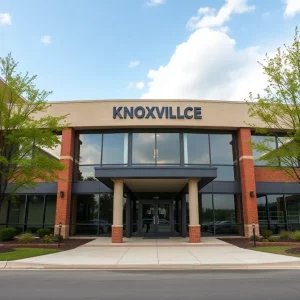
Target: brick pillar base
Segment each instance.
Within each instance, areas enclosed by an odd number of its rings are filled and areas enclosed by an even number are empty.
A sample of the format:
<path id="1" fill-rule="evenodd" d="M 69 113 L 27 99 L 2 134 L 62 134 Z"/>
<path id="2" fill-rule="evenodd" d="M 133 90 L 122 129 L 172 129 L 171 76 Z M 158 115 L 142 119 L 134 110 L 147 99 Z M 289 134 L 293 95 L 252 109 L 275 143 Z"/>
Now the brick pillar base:
<path id="1" fill-rule="evenodd" d="M 201 226 L 199 225 L 189 225 L 189 242 L 192 243 L 200 243 L 201 241 Z"/>
<path id="2" fill-rule="evenodd" d="M 112 243 L 122 243 L 123 241 L 123 226 L 121 225 L 112 225 Z"/>
<path id="3" fill-rule="evenodd" d="M 253 235 L 253 231 L 252 224 L 244 224 L 244 233 L 245 237 L 249 237 L 248 238 L 252 236 Z M 258 237 L 260 235 L 259 226 L 258 224 L 255 224 L 255 233 Z"/>
<path id="4" fill-rule="evenodd" d="M 61 232 L 61 234 L 63 237 L 65 239 L 69 238 L 69 225 L 62 225 Z M 59 234 L 59 225 L 55 225 L 54 232 L 54 234 Z"/>

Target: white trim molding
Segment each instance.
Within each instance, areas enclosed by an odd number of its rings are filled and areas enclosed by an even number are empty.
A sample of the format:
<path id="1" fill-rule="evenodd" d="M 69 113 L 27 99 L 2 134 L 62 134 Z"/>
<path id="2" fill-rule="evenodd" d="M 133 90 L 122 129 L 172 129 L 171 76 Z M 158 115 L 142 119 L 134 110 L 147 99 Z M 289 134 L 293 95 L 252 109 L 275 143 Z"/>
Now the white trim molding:
<path id="1" fill-rule="evenodd" d="M 239 162 L 240 161 L 244 159 L 249 159 L 253 160 L 253 156 L 242 156 L 239 158 Z"/>

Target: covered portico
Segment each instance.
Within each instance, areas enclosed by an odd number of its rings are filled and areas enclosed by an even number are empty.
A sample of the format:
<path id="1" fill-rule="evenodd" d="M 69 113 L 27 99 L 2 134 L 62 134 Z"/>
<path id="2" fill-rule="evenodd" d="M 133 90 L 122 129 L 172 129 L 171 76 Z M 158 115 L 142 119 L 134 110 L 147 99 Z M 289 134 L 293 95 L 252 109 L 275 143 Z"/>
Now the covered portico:
<path id="1" fill-rule="evenodd" d="M 165 192 L 183 194 L 189 194 L 189 243 L 199 243 L 201 240 L 201 233 L 199 221 L 198 191 L 217 177 L 217 168 L 211 167 L 207 168 L 195 167 L 184 168 L 176 167 L 144 167 L 146 168 L 136 167 L 123 168 L 117 167 L 95 167 L 95 177 L 110 188 L 113 189 L 113 213 L 112 236 L 112 243 L 123 243 L 123 199 L 124 193 L 134 194 L 143 192 L 152 193 L 160 193 Z M 159 224 L 159 219 L 154 218 L 154 223 Z"/>

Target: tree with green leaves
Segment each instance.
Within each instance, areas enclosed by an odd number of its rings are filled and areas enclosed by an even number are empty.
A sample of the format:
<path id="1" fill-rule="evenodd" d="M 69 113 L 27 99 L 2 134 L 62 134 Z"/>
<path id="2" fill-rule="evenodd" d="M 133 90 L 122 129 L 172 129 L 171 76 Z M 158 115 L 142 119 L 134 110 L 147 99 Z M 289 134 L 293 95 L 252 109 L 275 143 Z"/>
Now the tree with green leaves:
<path id="1" fill-rule="evenodd" d="M 0 210 L 4 201 L 13 198 L 18 191 L 35 187 L 38 180 L 49 182 L 58 180 L 58 172 L 64 170 L 65 166 L 60 162 L 59 158 L 49 154 L 49 150 L 54 150 L 60 143 L 59 135 L 66 126 L 66 116 L 53 117 L 47 114 L 47 109 L 50 105 L 46 99 L 51 93 L 44 90 L 37 89 L 34 83 L 37 76 L 31 76 L 27 73 L 23 74 L 17 71 L 18 65 L 9 53 L 8 56 L 0 59 L 0 170 Z"/>
<path id="2" fill-rule="evenodd" d="M 266 166 L 277 169 L 281 169 L 285 170 L 287 176 L 300 182 L 300 174 L 299 170 L 300 156 L 300 44 L 298 27 L 296 28 L 294 39 L 291 45 L 286 45 L 282 48 L 278 48 L 276 54 L 272 57 L 267 56 L 261 64 L 264 74 L 267 76 L 268 82 L 264 95 L 259 94 L 255 96 L 251 93 L 247 101 L 248 105 L 249 116 L 257 120 L 262 125 L 248 124 L 255 129 L 255 133 L 267 136 L 260 141 L 253 144 L 253 150 L 260 154 L 259 160 L 265 162 Z M 277 146 L 273 147 L 276 139 Z"/>

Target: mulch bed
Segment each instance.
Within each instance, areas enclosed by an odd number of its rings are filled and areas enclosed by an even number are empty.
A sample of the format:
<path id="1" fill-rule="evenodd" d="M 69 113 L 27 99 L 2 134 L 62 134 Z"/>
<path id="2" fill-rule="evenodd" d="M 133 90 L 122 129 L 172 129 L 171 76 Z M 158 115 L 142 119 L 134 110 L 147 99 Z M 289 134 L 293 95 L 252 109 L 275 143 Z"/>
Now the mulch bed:
<path id="1" fill-rule="evenodd" d="M 221 240 L 231 244 L 237 246 L 241 248 L 250 248 L 254 247 L 254 242 L 246 238 L 218 238 Z M 300 246 L 300 242 L 288 241 L 282 240 L 284 241 L 276 242 L 264 242 L 258 241 L 256 242 L 256 246 L 260 247 L 261 246 Z"/>
<path id="2" fill-rule="evenodd" d="M 15 251 L 14 249 L 6 247 L 0 247 L 0 253 L 12 252 Z"/>
<path id="3" fill-rule="evenodd" d="M 52 243 L 46 244 L 48 243 L 43 243 L 40 238 L 35 238 L 32 242 L 32 243 L 23 244 L 19 243 L 18 239 L 14 239 L 13 241 L 1 242 L 0 243 L 0 251 L 2 251 L 1 249 L 22 248 L 42 248 L 49 249 L 58 248 L 58 243 Z M 78 247 L 87 243 L 91 241 L 93 241 L 93 239 L 65 239 L 67 240 L 63 240 L 60 244 L 60 249 L 63 250 L 70 250 Z"/>
<path id="4" fill-rule="evenodd" d="M 300 255 L 300 248 L 296 247 L 298 248 L 292 248 L 285 251 L 287 253 L 292 254 L 296 254 Z"/>

